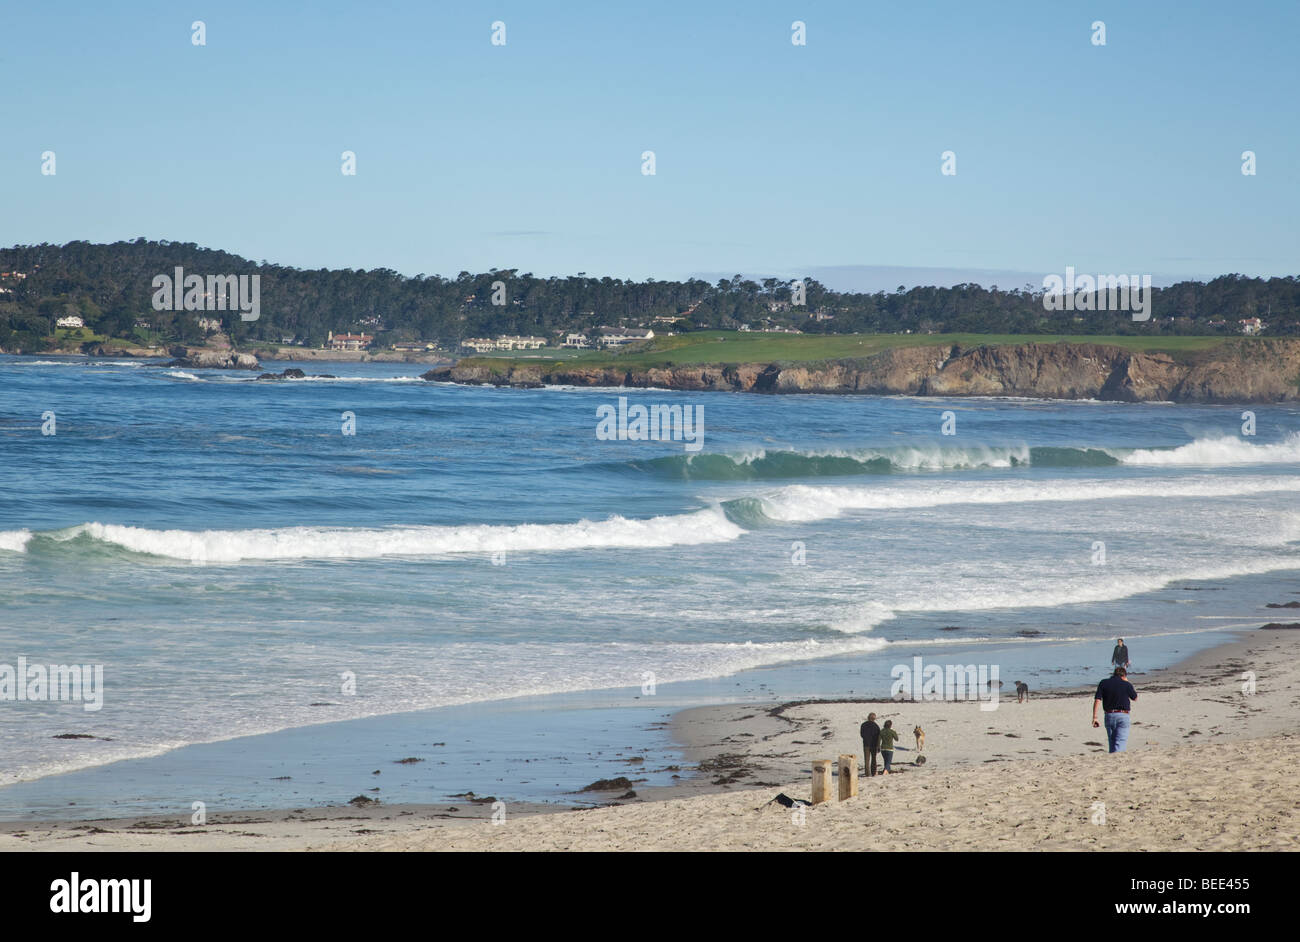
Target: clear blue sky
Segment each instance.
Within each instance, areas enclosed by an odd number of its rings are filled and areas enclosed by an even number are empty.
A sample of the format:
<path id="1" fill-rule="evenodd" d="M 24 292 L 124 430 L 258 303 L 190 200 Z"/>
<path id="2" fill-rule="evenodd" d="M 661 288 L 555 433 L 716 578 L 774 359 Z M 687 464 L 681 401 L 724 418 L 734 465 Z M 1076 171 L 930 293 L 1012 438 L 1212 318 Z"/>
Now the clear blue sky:
<path id="1" fill-rule="evenodd" d="M 694 273 L 802 274 L 837 269 L 842 284 L 860 270 L 892 280 L 896 269 L 931 268 L 1042 274 L 1065 271 L 1199 275 L 1300 273 L 1300 2 L 1272 2 L 816 2 L 350 2 L 83 3 L 7 3 L 0 59 L 0 244 L 149 237 L 189 241 L 300 267 L 389 267 L 408 274 L 513 268 L 536 273 L 675 278 Z M 957 176 L 940 175 L 940 154 L 956 151 Z M 807 46 L 790 44 L 792 21 L 807 22 Z M 1243 150 L 1257 152 L 1258 175 L 1240 174 Z M 40 154 L 57 153 L 57 176 L 40 175 Z M 343 150 L 357 153 L 357 176 L 339 173 Z M 191 45 L 190 23 L 206 22 L 207 46 Z M 489 43 L 493 20 L 506 22 L 506 46 Z M 641 175 L 643 150 L 656 151 L 657 175 Z M 1105 21 L 1107 46 L 1090 43 L 1093 20 Z"/>

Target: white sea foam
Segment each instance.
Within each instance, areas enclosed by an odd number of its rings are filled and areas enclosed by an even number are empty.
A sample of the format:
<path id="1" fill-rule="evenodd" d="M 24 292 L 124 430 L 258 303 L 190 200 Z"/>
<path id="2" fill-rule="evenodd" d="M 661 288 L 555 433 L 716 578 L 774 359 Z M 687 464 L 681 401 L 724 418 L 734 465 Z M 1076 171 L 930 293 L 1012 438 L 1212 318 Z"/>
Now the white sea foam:
<path id="1" fill-rule="evenodd" d="M 17 359 L 5 362 L 5 366 L 18 366 L 22 367 L 39 366 L 87 367 L 93 368 L 104 367 L 139 368 L 150 364 L 134 360 L 112 359 L 103 360 L 89 359 L 83 357 L 71 357 L 64 360 L 33 360 Z"/>
<path id="2" fill-rule="evenodd" d="M 938 447 L 911 446 L 870 452 L 850 452 L 848 456 L 863 460 L 870 460 L 880 457 L 886 457 L 895 468 L 907 470 L 957 470 L 973 468 L 1007 468 L 1030 463 L 1030 452 L 1027 446 L 998 447 L 974 446 L 959 449 Z"/>
<path id="3" fill-rule="evenodd" d="M 751 466 L 773 459 L 810 460 L 830 458 L 848 459 L 863 464 L 886 461 L 896 470 L 904 471 L 923 470 L 957 470 L 981 468 L 1007 468 L 1031 463 L 1030 448 L 1024 445 L 947 447 L 938 445 L 913 445 L 872 448 L 789 449 L 759 447 L 726 452 L 686 456 L 684 460 L 689 466 L 694 460 L 724 458 L 739 466 Z"/>
<path id="4" fill-rule="evenodd" d="M 831 621 L 829 628 L 845 634 L 860 634 L 871 630 L 880 624 L 894 617 L 896 613 L 880 603 L 874 602 L 866 602 L 854 606 L 847 612 Z"/>
<path id="5" fill-rule="evenodd" d="M 940 597 L 922 598 L 913 593 L 890 605 L 874 601 L 850 607 L 848 612 L 828 625 L 832 630 L 851 635 L 865 632 L 901 615 L 923 613 L 1037 609 L 1050 609 L 1062 606 L 1115 601 L 1163 589 L 1177 582 L 1214 582 L 1242 576 L 1300 570 L 1300 557 L 1262 556 L 1222 565 L 1184 564 L 1140 573 L 1117 572 L 1115 568 L 1078 567 L 1073 578 L 1045 580 L 1038 584 L 985 583 L 978 588 L 964 589 L 958 580 L 954 580 Z"/>
<path id="6" fill-rule="evenodd" d="M 833 518 L 846 511 L 909 509 L 961 504 L 1017 504 L 1022 503 L 1100 501 L 1130 498 L 1163 498 L 1167 497 L 1208 498 L 1243 496 L 1274 492 L 1300 492 L 1300 477 L 1253 477 L 1249 478 L 1205 478 L 1189 480 L 1062 481 L 1044 482 L 1023 480 L 992 483 L 961 482 L 939 486 L 819 487 L 804 485 L 789 485 L 760 497 L 764 514 L 771 519 L 786 522 L 804 522 Z"/>
<path id="7" fill-rule="evenodd" d="M 1198 466 L 1219 467 L 1286 463 L 1300 465 L 1300 433 L 1293 433 L 1281 442 L 1257 444 L 1234 436 L 1199 439 L 1185 445 L 1170 449 L 1139 449 L 1120 456 L 1121 462 L 1131 465 L 1154 466 Z"/>
<path id="8" fill-rule="evenodd" d="M 192 381 L 200 381 L 198 377 L 191 373 L 181 370 L 170 370 L 165 372 L 165 375 L 176 378 Z"/>
<path id="9" fill-rule="evenodd" d="M 0 531 L 0 551 L 22 553 L 26 551 L 26 546 L 32 535 L 31 531 L 26 529 L 12 531 Z"/>
<path id="10" fill-rule="evenodd" d="M 804 462 L 818 475 L 828 473 L 818 465 L 822 459 L 845 459 L 869 468 L 884 462 L 896 472 L 996 469 L 1042 465 L 1050 467 L 1090 467 L 1114 463 L 1135 466 L 1172 467 L 1225 467 L 1300 463 L 1300 433 L 1293 433 L 1282 442 L 1261 444 L 1230 436 L 1204 438 L 1176 447 L 1139 449 L 1082 445 L 1030 446 L 1024 444 L 972 445 L 959 446 L 925 443 L 884 447 L 805 449 L 797 448 L 756 448 L 686 456 L 680 459 L 688 470 L 705 463 L 729 462 L 738 469 L 756 469 L 768 463 L 786 472 L 781 476 L 799 477 Z"/>
<path id="11" fill-rule="evenodd" d="M 1115 566 L 1102 567 L 1080 566 L 1075 577 L 1051 581 L 1050 585 L 1001 584 L 971 591 L 950 593 L 938 598 L 920 599 L 899 607 L 898 611 L 922 612 L 1036 608 L 1052 608 L 1065 605 L 1111 601 L 1159 590 L 1176 582 L 1214 582 L 1242 576 L 1300 569 L 1300 557 L 1259 556 L 1219 565 L 1176 563 L 1146 572 L 1119 572 Z"/>
<path id="12" fill-rule="evenodd" d="M 800 450 L 798 454 L 816 458 L 821 457 L 846 458 L 865 463 L 885 459 L 897 470 L 958 470 L 980 468 L 1007 468 L 1031 463 L 1030 449 L 1026 445 L 996 446 L 972 445 L 958 448 L 935 445 L 913 445 L 882 448 L 858 449 Z"/>
<path id="13" fill-rule="evenodd" d="M 303 527 L 235 530 L 158 530 L 112 524 L 88 523 L 62 531 L 53 538 L 67 541 L 83 535 L 136 552 L 203 563 L 228 563 L 250 560 L 330 559 L 621 548 L 656 548 L 724 542 L 739 538 L 745 531 L 713 509 L 680 515 L 645 519 L 629 519 L 617 516 L 601 521 L 582 520 L 571 524 L 549 524 L 342 528 Z"/>

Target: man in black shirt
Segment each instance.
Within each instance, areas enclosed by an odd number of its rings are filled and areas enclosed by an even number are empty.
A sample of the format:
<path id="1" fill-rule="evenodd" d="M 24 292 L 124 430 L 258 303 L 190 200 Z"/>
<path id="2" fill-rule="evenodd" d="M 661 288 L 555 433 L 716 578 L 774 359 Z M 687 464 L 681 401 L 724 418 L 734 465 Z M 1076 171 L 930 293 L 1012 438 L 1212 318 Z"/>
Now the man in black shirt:
<path id="1" fill-rule="evenodd" d="M 1104 709 L 1106 727 L 1110 753 L 1125 751 L 1131 723 L 1130 712 L 1131 702 L 1137 699 L 1137 692 L 1128 680 L 1125 667 L 1117 665 L 1112 676 L 1099 683 L 1094 697 L 1092 726 L 1099 727 L 1098 708 Z"/>
<path id="2" fill-rule="evenodd" d="M 1112 654 L 1112 663 L 1114 667 L 1122 667 L 1126 669 L 1131 666 L 1131 662 L 1129 658 L 1129 653 L 1123 639 L 1119 638 Z"/>
<path id="3" fill-rule="evenodd" d="M 868 719 L 860 726 L 860 734 L 862 738 L 865 758 L 864 769 L 866 776 L 875 776 L 877 771 L 877 757 L 879 752 L 880 728 L 876 722 L 876 713 L 869 713 Z"/>

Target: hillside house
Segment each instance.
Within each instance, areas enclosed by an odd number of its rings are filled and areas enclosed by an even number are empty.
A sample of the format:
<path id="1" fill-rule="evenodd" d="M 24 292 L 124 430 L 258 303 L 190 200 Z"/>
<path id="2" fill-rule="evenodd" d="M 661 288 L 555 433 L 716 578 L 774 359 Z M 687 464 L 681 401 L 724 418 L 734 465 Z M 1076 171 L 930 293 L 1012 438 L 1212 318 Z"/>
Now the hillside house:
<path id="1" fill-rule="evenodd" d="M 336 335 L 331 331 L 328 336 L 327 346 L 331 349 L 339 351 L 363 351 L 373 342 L 374 337 L 363 333 L 357 334 L 345 333 Z"/>

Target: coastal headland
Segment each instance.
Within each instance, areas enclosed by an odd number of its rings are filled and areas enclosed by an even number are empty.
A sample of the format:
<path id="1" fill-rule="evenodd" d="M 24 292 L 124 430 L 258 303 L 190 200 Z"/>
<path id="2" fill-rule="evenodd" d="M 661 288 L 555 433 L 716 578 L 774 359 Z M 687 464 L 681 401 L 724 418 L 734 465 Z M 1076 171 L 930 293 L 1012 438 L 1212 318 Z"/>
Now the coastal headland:
<path id="1" fill-rule="evenodd" d="M 1046 341 L 1021 337 L 985 341 L 976 336 L 904 338 L 895 335 L 857 338 L 861 355 L 789 360 L 795 346 L 775 351 L 787 356 L 764 361 L 730 358 L 762 347 L 740 341 L 722 347 L 716 338 L 699 338 L 689 345 L 653 347 L 621 354 L 569 359 L 474 357 L 424 373 L 425 380 L 523 387 L 554 385 L 712 391 L 933 396 L 938 397 L 991 396 L 1140 402 L 1261 403 L 1300 400 L 1300 339 L 1246 339 L 1217 341 L 1212 338 L 1190 338 L 1165 348 L 1132 338 Z M 841 349 L 855 338 L 839 337 Z"/>
<path id="2" fill-rule="evenodd" d="M 435 365 L 421 376 L 425 381 L 531 388 L 558 386 L 791 394 L 904 395 L 926 397 L 1004 397 L 1131 402 L 1258 404 L 1300 400 L 1300 338 L 1260 338 L 991 335 L 955 334 L 914 336 L 893 334 L 769 336 L 722 330 L 661 337 L 613 351 L 549 351 L 513 356 L 471 356 L 450 362 L 445 354 L 326 350 L 298 347 L 236 349 L 227 342 L 166 348 L 86 345 L 79 353 L 94 357 L 176 358 L 172 365 L 192 368 L 260 370 L 260 360 L 291 361 L 418 363 Z"/>

